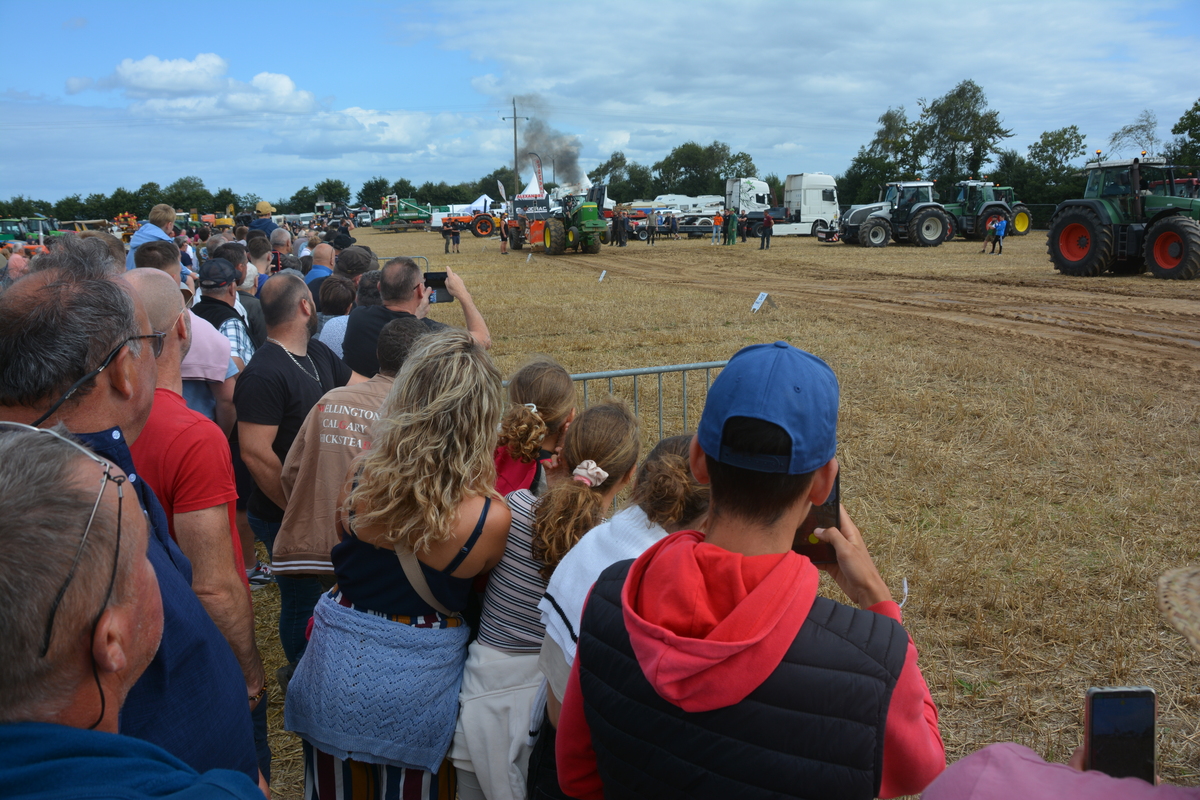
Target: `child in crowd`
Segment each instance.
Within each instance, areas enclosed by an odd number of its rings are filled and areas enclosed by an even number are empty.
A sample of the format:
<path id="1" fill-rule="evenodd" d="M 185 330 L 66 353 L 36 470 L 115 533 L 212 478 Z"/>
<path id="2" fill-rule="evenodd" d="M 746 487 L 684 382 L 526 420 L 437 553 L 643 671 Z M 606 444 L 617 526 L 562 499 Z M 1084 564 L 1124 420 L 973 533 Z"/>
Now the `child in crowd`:
<path id="1" fill-rule="evenodd" d="M 599 524 L 617 495 L 633 477 L 639 449 L 638 421 L 623 403 L 610 401 L 587 408 L 567 431 L 560 456 L 565 474 L 552 484 L 540 499 L 522 487 L 506 497 L 514 517 L 503 556 L 489 580 L 478 639 L 470 646 L 460 699 L 461 711 L 450 756 L 458 771 L 458 796 L 464 800 L 519 800 L 526 796 L 525 779 L 530 748 L 528 742 L 531 714 L 543 678 L 537 664 L 545 631 L 537 606 L 548 580 L 563 557 L 587 531 Z"/>
<path id="2" fill-rule="evenodd" d="M 575 388 L 569 373 L 555 361 L 547 357 L 536 357 L 523 366 L 511 377 L 508 385 L 510 405 L 503 418 L 495 458 L 497 477 L 496 489 L 502 496 L 518 489 L 528 489 L 536 496 L 541 496 L 547 487 L 543 461 L 552 457 L 561 446 L 563 437 L 575 416 Z"/>

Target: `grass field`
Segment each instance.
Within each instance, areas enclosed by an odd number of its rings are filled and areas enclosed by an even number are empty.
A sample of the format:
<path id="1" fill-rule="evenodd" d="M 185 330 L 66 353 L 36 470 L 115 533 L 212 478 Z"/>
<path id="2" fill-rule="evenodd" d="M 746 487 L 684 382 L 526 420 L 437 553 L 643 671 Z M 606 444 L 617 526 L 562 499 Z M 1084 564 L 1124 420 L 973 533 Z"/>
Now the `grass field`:
<path id="1" fill-rule="evenodd" d="M 380 256 L 425 255 L 433 268 L 460 271 L 492 331 L 492 356 L 507 375 L 535 352 L 552 355 L 572 373 L 726 359 L 745 344 L 782 339 L 822 356 L 837 371 L 842 389 L 839 450 L 843 498 L 898 600 L 904 578 L 911 592 L 904 615 L 936 703 L 950 761 L 993 741 L 1017 741 L 1061 762 L 1082 739 L 1083 694 L 1090 685 L 1149 684 L 1160 692 L 1160 773 L 1168 781 L 1195 785 L 1200 764 L 1200 663 L 1183 638 L 1163 623 L 1155 605 L 1155 581 L 1163 571 L 1200 560 L 1200 420 L 1196 383 L 1200 373 L 1200 282 L 1159 281 L 1146 276 L 1073 279 L 1054 273 L 1046 255 L 1044 231 L 1007 240 L 1003 256 L 980 255 L 979 243 L 956 240 L 934 249 L 891 246 L 881 251 L 781 237 L 764 253 L 755 242 L 716 248 L 703 239 L 608 247 L 596 256 L 499 255 L 497 241 L 464 237 L 461 255 L 443 255 L 441 237 L 430 233 L 388 234 L 354 233 Z M 302 780 L 297 740 L 279 730 L 281 698 L 272 680 L 276 797 L 299 797 Z M 283 661 L 274 630 L 278 599 L 273 588 L 255 594 L 261 642 L 273 668 Z M 678 377 L 665 381 L 664 430 L 669 435 L 683 430 Z M 642 380 L 640 404 L 646 444 L 658 437 L 652 382 Z M 694 428 L 703 404 L 703 381 L 689 383 L 688 425 Z M 431 316 L 461 325 L 458 304 L 435 306 Z M 758 292 L 769 291 L 774 305 L 749 313 Z M 833 582 L 823 578 L 823 593 L 840 597 Z M 629 398 L 630 381 L 621 381 L 616 392 Z M 592 384 L 592 399 L 608 387 Z"/>

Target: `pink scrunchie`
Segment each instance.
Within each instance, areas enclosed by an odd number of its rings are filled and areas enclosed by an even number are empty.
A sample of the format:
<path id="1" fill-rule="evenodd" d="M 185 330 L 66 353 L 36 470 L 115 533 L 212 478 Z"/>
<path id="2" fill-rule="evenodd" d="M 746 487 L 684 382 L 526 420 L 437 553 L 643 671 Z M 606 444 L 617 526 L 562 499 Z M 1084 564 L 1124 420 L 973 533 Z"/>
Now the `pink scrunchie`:
<path id="1" fill-rule="evenodd" d="M 609 475 L 592 460 L 585 460 L 578 465 L 572 472 L 573 479 L 583 483 L 590 487 L 598 486 L 606 481 Z"/>

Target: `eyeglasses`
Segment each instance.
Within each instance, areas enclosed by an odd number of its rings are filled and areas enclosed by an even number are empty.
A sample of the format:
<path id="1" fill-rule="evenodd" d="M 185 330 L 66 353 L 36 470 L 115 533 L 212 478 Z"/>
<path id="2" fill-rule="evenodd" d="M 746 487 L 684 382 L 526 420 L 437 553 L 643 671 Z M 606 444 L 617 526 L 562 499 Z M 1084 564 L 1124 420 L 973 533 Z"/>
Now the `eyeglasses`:
<path id="1" fill-rule="evenodd" d="M 166 332 L 155 332 L 151 334 L 130 336 L 115 347 L 105 358 L 98 367 L 80 378 L 68 388 L 60 398 L 53 403 L 47 411 L 32 423 L 35 428 L 47 419 L 83 385 L 97 376 L 108 367 L 117 354 L 131 341 L 143 339 L 152 339 L 151 345 L 153 356 L 157 358 L 162 354 Z"/>
<path id="2" fill-rule="evenodd" d="M 53 430 L 12 422 L 0 422 L 0 434 L 20 432 L 47 434 L 67 444 L 103 469 L 98 491 L 69 571 L 64 581 L 53 600 L 47 621 L 39 658 L 45 658 L 50 648 L 57 611 L 76 573 L 94 521 L 106 487 L 111 482 L 117 486 L 117 519 L 115 548 L 109 582 L 103 599 L 92 622 L 92 639 L 94 639 L 98 624 L 111 599 L 119 566 L 122 531 L 123 497 L 123 486 L 127 480 L 127 476 L 113 476 L 111 464 L 78 443 Z M 96 721 L 88 729 L 95 729 L 104 718 L 106 707 L 106 700 L 93 656 L 92 666 L 93 674 L 101 699 L 101 711 Z"/>

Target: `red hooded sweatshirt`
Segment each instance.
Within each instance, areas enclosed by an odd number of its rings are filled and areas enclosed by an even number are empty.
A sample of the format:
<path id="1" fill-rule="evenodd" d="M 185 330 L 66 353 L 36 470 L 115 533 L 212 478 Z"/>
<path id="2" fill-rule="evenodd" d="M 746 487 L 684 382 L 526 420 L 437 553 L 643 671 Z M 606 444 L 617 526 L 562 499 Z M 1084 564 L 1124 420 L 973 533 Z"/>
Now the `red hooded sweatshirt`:
<path id="1" fill-rule="evenodd" d="M 661 697 L 690 713 L 738 704 L 776 670 L 802 626 L 817 594 L 820 573 L 807 558 L 793 552 L 748 557 L 704 542 L 704 533 L 683 530 L 657 542 L 633 563 L 622 592 L 623 616 L 632 647 L 642 671 Z M 887 714 L 880 798 L 920 793 L 945 767 L 945 753 L 938 726 L 938 714 L 917 663 L 917 651 L 910 638 L 905 663 L 895 686 Z M 581 800 L 602 800 L 603 792 L 581 696 L 577 653 L 563 701 L 556 741 L 556 757 L 560 786 L 565 793 Z M 900 607 L 890 600 L 868 609 L 901 622 Z"/>

